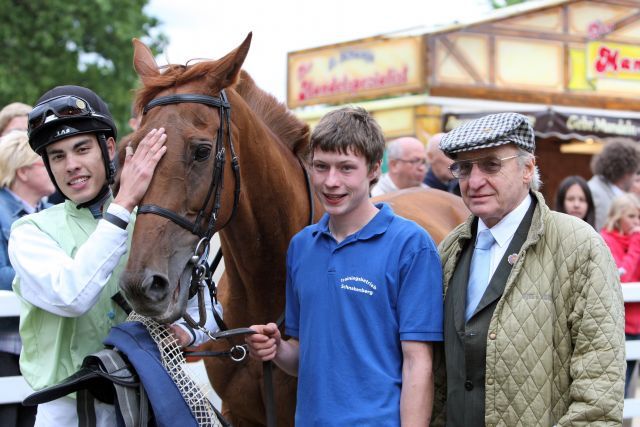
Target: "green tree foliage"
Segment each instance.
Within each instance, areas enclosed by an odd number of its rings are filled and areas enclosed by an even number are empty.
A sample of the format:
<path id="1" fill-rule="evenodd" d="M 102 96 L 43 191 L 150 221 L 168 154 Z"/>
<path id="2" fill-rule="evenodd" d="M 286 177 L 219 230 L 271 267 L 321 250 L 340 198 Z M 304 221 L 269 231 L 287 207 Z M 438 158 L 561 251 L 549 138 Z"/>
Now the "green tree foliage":
<path id="1" fill-rule="evenodd" d="M 166 37 L 154 28 L 160 23 L 157 19 L 146 14 L 143 9 L 149 0 L 96 0 L 80 1 L 58 0 L 0 0 L 0 108 L 10 102 L 18 101 L 32 104 L 47 90 L 57 85 L 74 84 L 89 87 L 101 96 L 108 104 L 117 122 L 120 136 L 130 131 L 126 123 L 129 118 L 133 92 L 138 83 L 132 64 L 133 50 L 131 39 L 137 37 L 145 41 L 155 53 L 162 50 L 166 44 Z"/>

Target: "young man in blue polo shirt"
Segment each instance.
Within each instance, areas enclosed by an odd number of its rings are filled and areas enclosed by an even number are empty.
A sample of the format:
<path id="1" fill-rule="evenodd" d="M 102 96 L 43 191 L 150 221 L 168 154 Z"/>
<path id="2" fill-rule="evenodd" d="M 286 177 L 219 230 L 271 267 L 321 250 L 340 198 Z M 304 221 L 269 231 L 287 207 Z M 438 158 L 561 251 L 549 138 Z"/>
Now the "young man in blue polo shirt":
<path id="1" fill-rule="evenodd" d="M 246 338 L 252 356 L 260 360 L 272 360 L 287 373 L 299 377 L 295 426 L 372 426 L 427 425 L 431 414 L 433 396 L 432 343 L 443 339 L 441 266 L 437 250 L 430 236 L 415 223 L 396 216 L 388 205 L 371 203 L 368 196 L 370 184 L 378 175 L 385 144 L 381 130 L 373 118 L 363 109 L 348 107 L 330 112 L 319 122 L 311 137 L 311 171 L 313 186 L 327 213 L 318 223 L 305 228 L 292 239 L 287 256 L 287 271 L 285 333 L 292 338 L 284 340 L 275 324 L 251 326 L 258 333 Z"/>

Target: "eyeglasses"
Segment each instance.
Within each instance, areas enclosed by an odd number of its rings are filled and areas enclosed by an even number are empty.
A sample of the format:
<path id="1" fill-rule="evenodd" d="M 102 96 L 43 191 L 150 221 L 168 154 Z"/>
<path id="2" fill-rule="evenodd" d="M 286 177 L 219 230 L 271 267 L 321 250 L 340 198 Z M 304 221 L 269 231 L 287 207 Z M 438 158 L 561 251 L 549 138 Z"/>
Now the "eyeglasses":
<path id="1" fill-rule="evenodd" d="M 412 159 L 407 159 L 409 160 L 403 159 L 394 159 L 397 161 L 408 163 L 409 163 L 414 166 L 419 165 L 426 165 L 427 161 L 426 159 L 422 158 L 416 158 Z"/>
<path id="2" fill-rule="evenodd" d="M 52 116 L 59 118 L 66 118 L 97 115 L 87 102 L 83 99 L 79 97 L 68 95 L 63 95 L 48 100 L 35 106 L 33 110 L 29 113 L 28 123 L 30 132 L 51 121 L 56 119 Z"/>
<path id="3" fill-rule="evenodd" d="M 486 174 L 492 175 L 497 173 L 501 170 L 503 161 L 504 161 L 516 158 L 520 156 L 520 154 L 502 158 L 492 157 L 486 157 L 470 160 L 462 160 L 453 162 L 449 167 L 450 172 L 455 178 L 462 179 L 468 178 L 471 173 L 474 164 L 477 164 L 479 170 Z"/>

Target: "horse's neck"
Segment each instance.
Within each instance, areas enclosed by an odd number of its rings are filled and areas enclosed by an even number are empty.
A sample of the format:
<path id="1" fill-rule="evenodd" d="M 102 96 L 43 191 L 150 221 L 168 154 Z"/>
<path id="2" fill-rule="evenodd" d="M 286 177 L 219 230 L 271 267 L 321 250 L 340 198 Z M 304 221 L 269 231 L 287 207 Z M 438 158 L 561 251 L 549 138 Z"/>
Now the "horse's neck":
<path id="1" fill-rule="evenodd" d="M 308 224 L 311 207 L 304 171 L 294 154 L 277 141 L 268 139 L 273 137 L 267 131 L 258 129 L 254 143 L 242 143 L 238 153 L 240 161 L 241 187 L 242 194 L 236 215 L 220 234 L 223 248 L 229 291 L 239 298 L 245 299 L 243 311 L 259 321 L 275 321 L 275 312 L 284 309 L 285 262 L 287 247 L 292 236 Z"/>

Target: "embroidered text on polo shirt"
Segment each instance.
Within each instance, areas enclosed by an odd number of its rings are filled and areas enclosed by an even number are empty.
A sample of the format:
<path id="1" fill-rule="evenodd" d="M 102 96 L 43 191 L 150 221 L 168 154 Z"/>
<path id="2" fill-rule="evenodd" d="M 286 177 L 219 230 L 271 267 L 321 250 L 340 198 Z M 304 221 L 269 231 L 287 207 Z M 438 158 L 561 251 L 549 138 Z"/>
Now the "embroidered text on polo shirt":
<path id="1" fill-rule="evenodd" d="M 375 284 L 365 278 L 354 276 L 340 278 L 341 288 L 342 289 L 350 291 L 357 292 L 371 296 L 377 288 Z M 349 284 L 350 282 L 355 284 L 351 285 Z"/>

